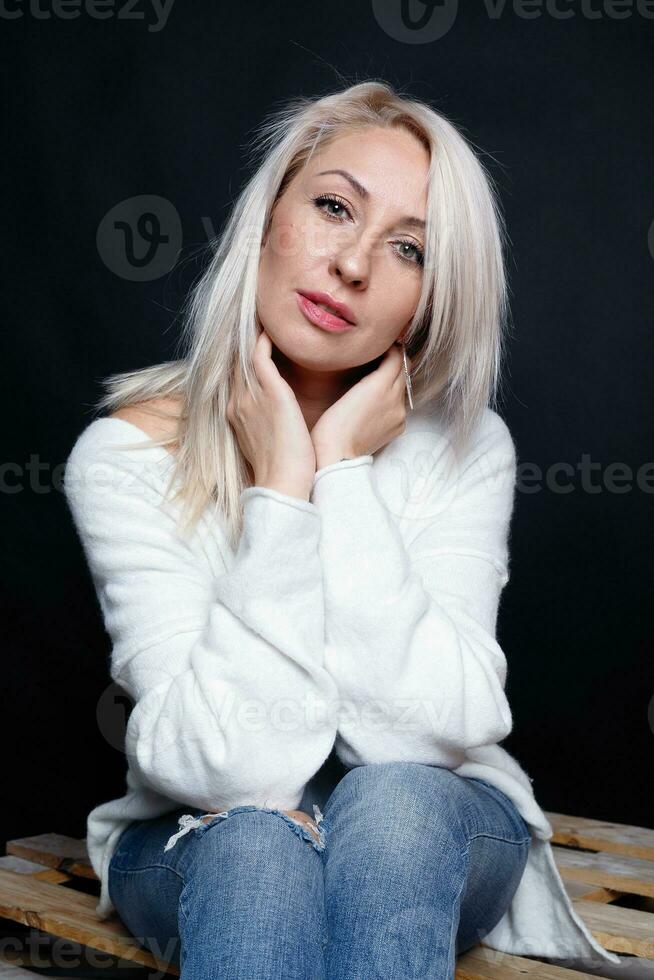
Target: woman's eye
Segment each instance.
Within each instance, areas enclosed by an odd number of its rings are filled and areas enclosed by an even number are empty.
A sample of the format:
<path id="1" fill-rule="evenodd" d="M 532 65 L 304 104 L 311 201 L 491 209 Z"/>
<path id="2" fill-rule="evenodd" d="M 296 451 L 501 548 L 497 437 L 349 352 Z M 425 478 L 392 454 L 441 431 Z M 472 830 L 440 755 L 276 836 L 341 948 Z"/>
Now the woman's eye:
<path id="1" fill-rule="evenodd" d="M 415 254 L 414 258 L 410 258 L 407 254 L 401 251 L 397 251 L 402 259 L 422 266 L 424 262 L 424 254 L 421 248 L 412 242 L 406 241 L 400 241 L 396 243 L 402 249 L 413 249 Z"/>
<path id="2" fill-rule="evenodd" d="M 314 204 L 320 210 L 324 210 L 323 205 L 328 204 L 340 209 L 340 213 L 325 211 L 326 214 L 331 217 L 340 218 L 344 213 L 349 215 L 349 211 L 345 203 L 334 197 L 327 195 L 322 195 L 313 199 Z"/>

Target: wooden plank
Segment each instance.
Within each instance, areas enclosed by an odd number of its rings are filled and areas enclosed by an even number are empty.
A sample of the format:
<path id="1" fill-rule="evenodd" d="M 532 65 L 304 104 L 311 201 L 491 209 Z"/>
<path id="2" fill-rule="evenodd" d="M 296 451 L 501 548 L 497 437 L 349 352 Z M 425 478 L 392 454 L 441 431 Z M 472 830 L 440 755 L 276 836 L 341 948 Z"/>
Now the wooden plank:
<path id="1" fill-rule="evenodd" d="M 621 897 L 624 893 L 603 887 L 572 879 L 568 880 L 564 880 L 564 886 L 567 893 L 571 900 L 584 899 L 588 901 L 593 901 L 605 903 L 613 902 L 617 898 Z"/>
<path id="2" fill-rule="evenodd" d="M 483 946 L 478 946 L 457 958 L 455 980 L 520 980 L 525 977 L 529 980 L 592 980 L 603 979 L 601 974 L 588 975 L 586 973 L 556 966 L 534 959 L 506 954 Z"/>
<path id="3" fill-rule="evenodd" d="M 552 849 L 556 865 L 562 878 L 569 880 L 575 880 L 602 886 L 619 892 L 654 897 L 654 862 L 626 856 L 599 852 L 579 851 L 568 848 L 555 846 Z"/>
<path id="4" fill-rule="evenodd" d="M 77 839 L 53 833 L 39 835 L 11 840 L 6 842 L 6 851 L 8 855 L 15 855 L 70 874 L 98 880 L 89 860 L 85 839 Z"/>
<path id="5" fill-rule="evenodd" d="M 49 881 L 54 884 L 60 884 L 71 881 L 71 876 L 51 868 L 45 867 L 44 865 L 12 855 L 0 856 L 0 868 L 14 871 L 18 873 L 31 875 L 42 880 Z"/>
<path id="6" fill-rule="evenodd" d="M 639 957 L 654 958 L 654 914 L 641 910 L 577 899 L 573 904 L 575 909 L 598 941 L 607 948 L 616 953 L 628 953 Z"/>
<path id="7" fill-rule="evenodd" d="M 104 920 L 99 920 L 95 911 L 97 897 L 35 879 L 36 878 L 0 868 L 0 916 L 22 923 L 59 937 L 71 940 L 129 961 L 179 975 L 179 970 L 140 946 L 137 940 L 127 930 L 117 916 Z"/>
<path id="8" fill-rule="evenodd" d="M 546 811 L 545 814 L 552 825 L 554 832 L 551 844 L 562 844 L 623 855 L 640 859 L 654 861 L 654 829 Z"/>

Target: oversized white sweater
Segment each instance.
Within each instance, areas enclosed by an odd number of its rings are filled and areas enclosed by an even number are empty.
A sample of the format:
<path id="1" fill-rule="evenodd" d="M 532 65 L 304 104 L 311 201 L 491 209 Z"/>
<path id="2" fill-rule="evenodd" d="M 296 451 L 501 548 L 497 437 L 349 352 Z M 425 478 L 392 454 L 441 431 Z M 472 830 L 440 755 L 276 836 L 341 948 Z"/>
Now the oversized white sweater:
<path id="1" fill-rule="evenodd" d="M 527 866 L 510 906 L 483 944 L 507 953 L 621 962 L 594 938 L 570 903 L 549 844 L 553 829 L 536 801 L 529 776 L 499 743 L 512 731 L 512 716 L 505 694 L 506 658 L 495 637 L 500 594 L 509 577 L 508 543 L 516 480 L 516 452 L 509 430 L 497 413 L 487 409 L 465 458 L 455 458 L 438 415 L 409 411 L 405 432 L 378 452 L 325 466 L 315 474 L 310 502 L 257 485 L 243 490 L 244 528 L 236 551 L 229 547 L 220 515 L 209 505 L 192 537 L 184 540 L 175 527 L 180 505 L 163 499 L 175 459 L 162 447 L 123 448 L 121 444 L 148 442 L 145 432 L 125 420 L 103 417 L 92 422 L 79 434 L 67 461 L 63 488 L 89 565 L 112 648 L 109 674 L 134 700 L 124 739 L 128 765 L 125 796 L 96 806 L 87 817 L 87 843 L 90 860 L 102 884 L 97 914 L 104 919 L 115 910 L 108 893 L 108 865 L 118 838 L 129 822 L 158 816 L 184 806 L 210 812 L 247 804 L 284 809 L 297 809 L 305 787 L 333 748 L 348 767 L 392 760 L 419 761 L 487 780 L 510 796 L 533 834 Z"/>

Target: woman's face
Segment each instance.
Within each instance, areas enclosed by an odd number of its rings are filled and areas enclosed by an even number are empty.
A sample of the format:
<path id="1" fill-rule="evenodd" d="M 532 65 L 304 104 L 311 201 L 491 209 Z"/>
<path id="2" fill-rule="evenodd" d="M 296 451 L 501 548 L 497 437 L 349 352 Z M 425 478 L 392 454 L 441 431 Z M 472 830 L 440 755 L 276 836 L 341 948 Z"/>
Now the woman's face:
<path id="1" fill-rule="evenodd" d="M 424 252 L 424 222 L 426 217 L 428 153 L 418 140 L 404 129 L 369 128 L 348 132 L 316 152 L 307 167 L 296 175 L 277 202 L 261 253 L 257 293 L 257 315 L 276 347 L 294 364 L 312 371 L 338 371 L 364 364 L 383 354 L 404 332 L 412 318 L 421 292 L 423 272 L 420 259 Z M 299 292 L 327 293 L 334 300 L 346 304 L 356 325 L 344 332 L 330 332 L 314 324 L 300 307 Z"/>

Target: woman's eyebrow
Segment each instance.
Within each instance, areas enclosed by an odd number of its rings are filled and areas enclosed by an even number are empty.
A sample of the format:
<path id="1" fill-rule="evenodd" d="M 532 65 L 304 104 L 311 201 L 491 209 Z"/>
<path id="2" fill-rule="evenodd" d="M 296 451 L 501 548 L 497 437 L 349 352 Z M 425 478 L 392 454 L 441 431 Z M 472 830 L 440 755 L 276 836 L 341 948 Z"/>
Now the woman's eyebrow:
<path id="1" fill-rule="evenodd" d="M 363 200 L 368 200 L 370 196 L 369 191 L 355 178 L 348 172 L 342 169 L 333 169 L 319 172 L 316 176 L 332 174 L 337 174 L 343 176 L 351 184 L 353 188 Z M 423 220 L 414 216 L 405 216 L 397 222 L 424 230 L 427 223 Z"/>

